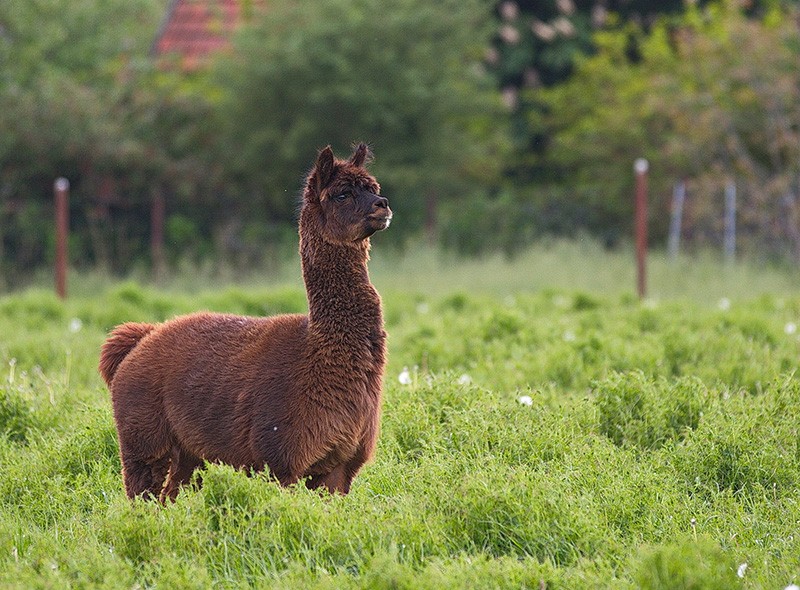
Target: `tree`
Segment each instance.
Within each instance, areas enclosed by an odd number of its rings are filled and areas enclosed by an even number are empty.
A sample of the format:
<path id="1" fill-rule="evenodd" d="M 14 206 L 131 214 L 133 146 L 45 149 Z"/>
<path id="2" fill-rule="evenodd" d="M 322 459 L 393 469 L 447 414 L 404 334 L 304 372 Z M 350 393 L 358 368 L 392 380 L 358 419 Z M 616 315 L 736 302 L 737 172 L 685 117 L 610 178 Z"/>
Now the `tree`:
<path id="1" fill-rule="evenodd" d="M 295 206 L 294 196 L 303 171 L 314 158 L 316 150 L 330 143 L 339 152 L 345 152 L 354 140 L 370 141 L 377 156 L 374 169 L 398 214 L 398 227 L 420 228 L 424 221 L 425 202 L 437 197 L 443 200 L 465 198 L 490 186 L 501 167 L 503 152 L 502 126 L 497 127 L 499 102 L 490 80 L 480 66 L 485 41 L 488 10 L 478 0 L 431 3 L 423 0 L 322 0 L 311 7 L 288 1 L 271 3 L 264 21 L 240 35 L 235 53 L 219 65 L 218 81 L 226 96 L 220 110 L 223 133 L 222 153 L 232 185 L 246 205 L 240 215 L 254 219 L 290 220 Z"/>
<path id="2" fill-rule="evenodd" d="M 156 24 L 160 10 L 159 1 L 147 0 L 97 2 L 90 0 L 11 0 L 0 4 L 0 126 L 4 131 L 0 140 L 0 214 L 5 217 L 3 226 L 8 228 L 0 238 L 16 256 L 13 265 L 5 265 L 5 270 L 30 268 L 41 263 L 46 254 L 41 236 L 51 234 L 46 227 L 54 177 L 68 176 L 73 184 L 75 222 L 78 227 L 92 223 L 101 177 L 143 158 L 143 150 L 129 133 L 125 102 L 129 86 L 124 76 L 137 56 L 146 55 L 149 38 L 145 24 Z M 91 250 L 95 259 L 103 257 L 101 245 L 94 239 L 92 248 L 81 242 L 82 233 L 78 232 L 78 239 L 73 242 L 82 250 Z"/>
<path id="3" fill-rule="evenodd" d="M 795 20 L 778 8 L 760 20 L 748 19 L 736 6 L 720 5 L 688 12 L 678 27 L 658 22 L 649 36 L 641 36 L 641 59 L 634 64 L 625 56 L 626 35 L 608 32 L 597 36 L 598 54 L 578 62 L 575 76 L 565 85 L 536 93 L 546 116 L 532 115 L 532 124 L 551 140 L 539 166 L 553 170 L 549 189 L 541 192 L 553 199 L 562 200 L 567 186 L 572 190 L 570 199 L 587 213 L 586 225 L 594 230 L 625 232 L 632 212 L 632 177 L 630 165 L 637 156 L 651 159 L 651 192 L 659 200 L 655 210 L 666 211 L 670 185 L 684 175 L 692 179 L 689 230 L 697 240 L 718 238 L 721 228 L 721 194 L 727 178 L 734 178 L 741 188 L 740 222 L 752 244 L 777 250 L 787 235 L 800 236 L 796 223 L 790 227 L 784 222 L 788 209 L 794 220 L 800 153 L 800 78 L 796 66 L 800 57 Z"/>

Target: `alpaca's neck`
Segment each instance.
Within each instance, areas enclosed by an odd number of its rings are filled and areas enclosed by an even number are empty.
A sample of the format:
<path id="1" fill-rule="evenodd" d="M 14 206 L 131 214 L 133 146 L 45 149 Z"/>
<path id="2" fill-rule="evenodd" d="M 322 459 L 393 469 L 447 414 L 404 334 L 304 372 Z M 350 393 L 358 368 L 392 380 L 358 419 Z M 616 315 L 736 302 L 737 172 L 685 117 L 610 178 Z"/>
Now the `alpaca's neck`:
<path id="1" fill-rule="evenodd" d="M 367 267 L 369 244 L 368 240 L 359 246 L 345 247 L 330 244 L 319 238 L 305 238 L 301 236 L 301 250 L 302 268 L 309 304 L 309 327 L 316 334 L 334 337 L 335 341 L 344 343 L 353 338 L 360 339 L 382 329 L 382 320 L 379 296 L 370 282 Z"/>

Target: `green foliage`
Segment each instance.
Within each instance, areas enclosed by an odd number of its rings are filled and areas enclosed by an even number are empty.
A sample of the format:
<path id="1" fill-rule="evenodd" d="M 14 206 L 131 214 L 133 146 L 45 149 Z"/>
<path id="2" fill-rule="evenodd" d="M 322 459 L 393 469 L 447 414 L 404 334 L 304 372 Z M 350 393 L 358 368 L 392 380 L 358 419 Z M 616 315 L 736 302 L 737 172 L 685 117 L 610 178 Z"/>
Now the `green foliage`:
<path id="1" fill-rule="evenodd" d="M 672 186 L 678 179 L 687 178 L 692 215 L 685 223 L 685 236 L 695 245 L 719 242 L 722 230 L 721 195 L 726 182 L 732 178 L 738 186 L 738 211 L 740 248 L 795 255 L 797 217 L 794 182 L 800 157 L 800 144 L 792 122 L 798 120 L 797 73 L 798 46 L 791 12 L 769 9 L 762 20 L 747 18 L 736 4 L 720 3 L 704 9 L 692 8 L 679 20 L 659 21 L 647 35 L 631 25 L 622 31 L 605 31 L 596 35 L 597 54 L 577 60 L 575 73 L 566 84 L 529 94 L 541 107 L 530 112 L 529 124 L 549 141 L 536 165 L 547 172 L 539 192 L 539 206 L 545 209 L 575 200 L 583 210 L 583 217 L 570 219 L 602 235 L 615 236 L 626 234 L 633 207 L 633 161 L 645 156 L 650 162 L 651 228 L 657 237 L 667 231 L 663 213 L 668 211 Z M 636 39 L 641 58 L 632 61 L 629 54 L 630 38 Z M 568 217 L 575 215 L 568 205 L 561 215 Z"/>
<path id="2" fill-rule="evenodd" d="M 505 191 L 493 198 L 474 198 L 444 204 L 440 209 L 442 220 L 440 235 L 441 246 L 466 256 L 477 256 L 486 251 L 499 251 L 510 257 L 518 254 L 530 245 L 539 234 L 539 227 L 531 207 L 527 206 L 513 192 Z"/>
<path id="3" fill-rule="evenodd" d="M 401 229 L 421 228 L 426 197 L 460 198 L 484 193 L 500 169 L 497 98 L 479 65 L 488 14 L 479 1 L 433 3 L 416 0 L 385 3 L 374 0 L 324 0 L 310 10 L 293 2 L 274 2 L 262 22 L 242 32 L 235 53 L 219 65 L 218 80 L 226 95 L 221 108 L 224 146 L 221 154 L 239 190 L 259 198 L 248 203 L 245 213 L 268 212 L 274 219 L 289 220 L 295 207 L 294 198 L 301 172 L 312 162 L 317 149 L 329 143 L 343 155 L 355 139 L 371 142 L 377 155 L 374 170 L 397 211 Z"/>
<path id="4" fill-rule="evenodd" d="M 295 240 L 294 216 L 297 190 L 318 148 L 330 143 L 342 154 L 354 140 L 371 141 L 377 157 L 373 167 L 398 215 L 387 240 L 404 245 L 425 230 L 451 250 L 472 256 L 494 251 L 513 257 L 541 235 L 576 235 L 587 230 L 611 246 L 625 240 L 630 228 L 633 159 L 644 155 L 651 160 L 651 235 L 663 238 L 671 184 L 687 177 L 692 215 L 686 218 L 686 242 L 701 246 L 717 243 L 721 232 L 719 195 L 728 177 L 739 185 L 739 249 L 795 260 L 800 258 L 800 209 L 797 205 L 798 128 L 796 2 L 766 0 L 740 5 L 728 2 L 589 2 L 425 2 L 421 0 L 324 0 L 311 9 L 287 0 L 272 2 L 241 31 L 231 52 L 223 52 L 213 69 L 188 72 L 156 68 L 149 51 L 166 3 L 155 0 L 99 2 L 95 0 L 30 2 L 10 0 L 0 8 L 0 289 L 21 285 L 53 258 L 52 184 L 59 175 L 72 181 L 70 261 L 77 266 L 129 272 L 161 266 L 149 250 L 150 206 L 158 195 L 166 199 L 166 264 L 172 267 L 215 264 L 239 274 L 271 261 Z"/>

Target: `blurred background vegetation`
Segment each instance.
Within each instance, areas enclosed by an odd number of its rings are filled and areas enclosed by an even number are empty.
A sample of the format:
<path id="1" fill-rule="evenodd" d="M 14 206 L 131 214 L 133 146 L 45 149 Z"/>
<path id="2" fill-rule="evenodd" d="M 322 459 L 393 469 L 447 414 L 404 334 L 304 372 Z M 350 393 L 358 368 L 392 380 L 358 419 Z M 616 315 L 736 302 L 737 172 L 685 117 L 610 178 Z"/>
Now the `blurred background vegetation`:
<path id="1" fill-rule="evenodd" d="M 0 266 L 6 288 L 53 261 L 52 183 L 60 175 L 71 180 L 71 265 L 123 274 L 159 263 L 168 266 L 212 260 L 240 269 L 260 268 L 295 246 L 297 197 L 304 173 L 321 147 L 330 144 L 343 155 L 355 140 L 369 141 L 377 157 L 372 167 L 396 213 L 396 223 L 382 239 L 403 247 L 422 240 L 462 254 L 517 254 L 542 237 L 591 235 L 610 248 L 627 241 L 631 231 L 634 158 L 650 159 L 650 227 L 653 244 L 664 244 L 673 184 L 685 179 L 688 191 L 681 245 L 692 252 L 722 243 L 724 184 L 732 179 L 739 189 L 739 252 L 761 259 L 800 264 L 800 10 L 796 1 L 764 0 L 705 2 L 630 0 L 390 0 L 244 1 L 243 20 L 227 48 L 190 70 L 153 53 L 154 42 L 170 3 L 164 0 L 6 0 L 0 4 Z M 166 208 L 164 260 L 154 262 L 151 250 L 151 207 L 161 198 Z"/>

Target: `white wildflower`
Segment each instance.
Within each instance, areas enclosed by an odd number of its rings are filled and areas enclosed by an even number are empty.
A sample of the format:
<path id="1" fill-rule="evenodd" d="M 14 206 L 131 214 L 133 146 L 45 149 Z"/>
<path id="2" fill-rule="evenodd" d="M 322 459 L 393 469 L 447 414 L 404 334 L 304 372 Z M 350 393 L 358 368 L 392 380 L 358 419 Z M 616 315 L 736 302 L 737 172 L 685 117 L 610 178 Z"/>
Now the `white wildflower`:
<path id="1" fill-rule="evenodd" d="M 518 402 L 523 405 L 528 406 L 532 406 L 533 401 L 531 396 L 525 395 L 518 397 Z"/>
<path id="2" fill-rule="evenodd" d="M 744 578 L 746 571 L 748 567 L 748 565 L 746 562 L 739 565 L 737 571 L 737 576 L 740 578 Z"/>
<path id="3" fill-rule="evenodd" d="M 398 378 L 399 382 L 403 385 L 411 385 L 412 381 L 410 373 L 407 367 L 404 367 L 400 374 Z"/>
<path id="4" fill-rule="evenodd" d="M 800 586 L 799 586 L 795 584 L 790 584 L 786 586 L 784 590 L 800 590 Z"/>
<path id="5" fill-rule="evenodd" d="M 459 377 L 457 381 L 459 385 L 468 385 L 472 383 L 472 379 L 471 378 L 468 374 L 464 373 Z"/>
<path id="6" fill-rule="evenodd" d="M 570 330 L 568 330 L 563 333 L 563 340 L 567 342 L 573 342 L 576 340 L 576 336 L 574 332 Z"/>
<path id="7" fill-rule="evenodd" d="M 793 322 L 787 322 L 784 327 L 784 332 L 788 335 L 792 335 L 796 333 L 797 331 L 797 324 Z"/>
<path id="8" fill-rule="evenodd" d="M 417 313 L 421 315 L 427 314 L 429 311 L 429 307 L 428 303 L 424 302 L 420 302 L 417 306 L 416 309 Z"/>
<path id="9" fill-rule="evenodd" d="M 722 297 L 718 302 L 718 308 L 723 311 L 728 311 L 731 307 L 731 302 L 729 298 L 726 297 Z"/>
<path id="10" fill-rule="evenodd" d="M 81 330 L 83 326 L 82 321 L 78 318 L 71 318 L 69 325 L 69 331 L 72 333 L 76 333 Z"/>

